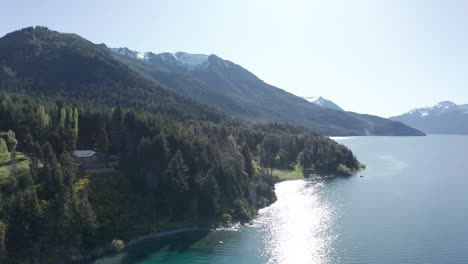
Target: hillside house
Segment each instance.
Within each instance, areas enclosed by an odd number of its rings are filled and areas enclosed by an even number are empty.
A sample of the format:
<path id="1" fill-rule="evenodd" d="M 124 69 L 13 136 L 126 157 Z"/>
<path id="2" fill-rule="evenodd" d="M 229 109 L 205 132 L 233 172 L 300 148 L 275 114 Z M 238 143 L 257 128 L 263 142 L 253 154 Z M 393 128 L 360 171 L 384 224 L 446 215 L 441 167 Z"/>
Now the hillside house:
<path id="1" fill-rule="evenodd" d="M 83 174 L 101 176 L 107 176 L 112 175 L 116 173 L 119 166 L 119 157 L 115 155 L 109 155 L 106 153 L 98 153 L 92 150 L 78 150 L 73 153 L 78 164 L 80 172 Z"/>
<path id="2" fill-rule="evenodd" d="M 73 152 L 73 156 L 74 155 L 76 160 L 80 165 L 88 163 L 92 163 L 96 161 L 97 159 L 96 152 L 95 152 L 92 150 L 77 150 Z"/>

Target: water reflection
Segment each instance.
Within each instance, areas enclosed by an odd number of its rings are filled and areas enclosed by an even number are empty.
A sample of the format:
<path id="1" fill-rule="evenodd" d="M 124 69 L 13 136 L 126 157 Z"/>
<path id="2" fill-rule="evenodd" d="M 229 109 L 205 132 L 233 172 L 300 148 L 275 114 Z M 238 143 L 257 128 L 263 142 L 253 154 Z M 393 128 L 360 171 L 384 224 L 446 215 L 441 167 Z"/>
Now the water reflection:
<path id="1" fill-rule="evenodd" d="M 238 228 L 216 230 L 211 232 L 203 231 L 185 232 L 170 236 L 148 240 L 132 248 L 127 252 L 98 260 L 95 264 L 119 264 L 136 263 L 140 264 L 159 263 L 191 263 L 195 264 L 206 263 L 240 264 L 265 263 L 277 264 L 290 263 L 299 264 L 303 263 L 312 264 L 319 264 L 334 263 L 332 245 L 336 238 L 331 228 L 336 218 L 336 211 L 327 198 L 330 194 L 324 191 L 325 186 L 331 182 L 313 182 L 302 180 L 278 183 L 275 187 L 278 201 L 269 207 L 261 210 L 252 224 Z"/>
<path id="2" fill-rule="evenodd" d="M 260 210 L 259 216 L 254 222 L 254 227 L 258 229 L 263 240 L 262 246 L 260 249 L 262 258 L 268 263 L 280 264 L 285 263 L 293 263 L 297 264 L 304 263 L 314 263 L 319 264 L 330 263 L 332 254 L 332 244 L 336 237 L 330 231 L 335 212 L 333 207 L 323 197 L 324 182 L 315 183 L 304 181 L 288 181 L 277 185 L 275 190 L 279 200 L 270 207 Z"/>

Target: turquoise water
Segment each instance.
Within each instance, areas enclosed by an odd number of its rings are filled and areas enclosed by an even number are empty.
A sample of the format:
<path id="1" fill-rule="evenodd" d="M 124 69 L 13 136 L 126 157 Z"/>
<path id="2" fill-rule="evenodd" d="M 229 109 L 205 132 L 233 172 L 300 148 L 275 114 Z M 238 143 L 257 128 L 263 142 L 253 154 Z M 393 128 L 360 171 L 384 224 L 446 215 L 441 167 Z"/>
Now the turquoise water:
<path id="1" fill-rule="evenodd" d="M 126 252 L 96 261 L 96 263 L 285 263 L 389 263 L 468 263 L 468 136 L 430 136 L 426 137 L 360 137 L 337 139 L 340 143 L 347 145 L 368 168 L 355 177 L 333 179 L 317 182 L 303 180 L 283 182 L 276 185 L 278 201 L 270 207 L 260 210 L 258 217 L 249 225 L 228 230 L 187 232 L 159 239 L 148 240 Z"/>

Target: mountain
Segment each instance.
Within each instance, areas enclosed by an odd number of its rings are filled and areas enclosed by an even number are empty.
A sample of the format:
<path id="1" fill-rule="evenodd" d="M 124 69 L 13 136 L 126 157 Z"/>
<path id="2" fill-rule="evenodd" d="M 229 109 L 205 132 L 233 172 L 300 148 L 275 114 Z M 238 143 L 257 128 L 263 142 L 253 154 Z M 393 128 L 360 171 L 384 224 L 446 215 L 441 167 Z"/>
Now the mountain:
<path id="1" fill-rule="evenodd" d="M 353 135 L 422 135 L 421 132 L 400 123 L 381 118 L 319 107 L 276 87 L 267 84 L 239 65 L 212 55 L 181 53 L 141 53 L 125 48 L 111 50 L 104 44 L 95 44 L 75 34 L 65 34 L 50 30 L 44 27 L 31 27 L 10 33 L 0 39 L 0 90 L 20 95 L 24 94 L 37 97 L 62 98 L 113 107 L 117 105 L 138 110 L 144 110 L 156 113 L 163 113 L 179 120 L 208 120 L 217 122 L 228 118 L 222 111 L 233 116 L 255 121 L 270 122 L 281 122 L 304 126 L 324 135 L 348 136 Z"/>
<path id="2" fill-rule="evenodd" d="M 320 96 L 317 96 L 313 97 L 302 97 L 305 99 L 310 102 L 322 107 L 328 108 L 340 111 L 344 111 L 343 109 L 331 101 L 324 98 Z"/>
<path id="3" fill-rule="evenodd" d="M 191 54 L 183 52 L 167 53 L 138 52 L 125 48 L 107 49 L 112 51 L 116 59 L 160 85 L 200 102 L 214 107 L 232 116 L 238 117 L 249 120 L 265 122 L 281 122 L 304 126 L 324 135 L 346 136 L 357 135 L 424 135 L 423 133 L 398 122 L 374 116 L 358 114 L 320 107 L 290 93 L 266 83 L 250 72 L 239 65 L 215 55 Z"/>
<path id="4" fill-rule="evenodd" d="M 468 134 L 468 105 L 457 105 L 454 103 L 449 101 L 445 101 L 439 103 L 432 107 L 427 107 L 415 109 L 407 113 L 398 116 L 392 117 L 390 119 L 401 122 L 430 134 Z"/>
<path id="5" fill-rule="evenodd" d="M 118 105 L 125 107 L 164 113 L 181 120 L 196 119 L 216 121 L 228 117 L 222 113 L 210 107 L 197 103 L 190 99 L 158 85 L 144 77 L 113 57 L 109 51 L 75 34 L 65 34 L 50 30 L 44 27 L 31 27 L 10 33 L 0 39 L 0 90 L 12 93 L 31 95 L 37 97 L 59 97 L 111 107 Z"/>

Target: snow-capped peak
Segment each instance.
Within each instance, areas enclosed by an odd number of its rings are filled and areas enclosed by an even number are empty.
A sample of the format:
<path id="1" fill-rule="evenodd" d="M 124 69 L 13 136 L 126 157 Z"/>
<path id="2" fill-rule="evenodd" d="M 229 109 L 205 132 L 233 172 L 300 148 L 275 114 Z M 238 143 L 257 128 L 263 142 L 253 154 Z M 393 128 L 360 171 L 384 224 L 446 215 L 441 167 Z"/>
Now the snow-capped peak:
<path id="1" fill-rule="evenodd" d="M 125 47 L 123 48 L 112 48 L 111 50 L 118 53 L 131 58 L 140 59 L 145 59 L 145 53 L 143 53 L 136 51 L 131 50 Z"/>
<path id="2" fill-rule="evenodd" d="M 197 54 L 192 54 L 184 52 L 177 52 L 173 53 L 165 52 L 157 54 L 150 52 L 146 52 L 144 53 L 136 51 L 131 50 L 127 48 L 112 48 L 111 50 L 124 56 L 149 62 L 161 62 L 165 64 L 173 65 L 181 68 L 187 71 L 191 71 L 203 69 L 206 69 L 208 62 L 208 58 L 213 55 Z M 227 63 L 226 66 L 230 66 Z"/>
<path id="3" fill-rule="evenodd" d="M 435 105 L 434 108 L 439 110 L 442 111 L 450 111 L 459 110 L 459 108 L 455 103 L 448 101 L 444 101 Z"/>
<path id="4" fill-rule="evenodd" d="M 324 98 L 320 96 L 314 96 L 312 97 L 302 97 L 306 100 L 319 106 L 328 108 L 336 110 L 343 111 L 343 109 L 331 101 Z"/>
<path id="5" fill-rule="evenodd" d="M 439 103 L 432 107 L 427 107 L 414 109 L 407 113 L 407 115 L 409 115 L 422 118 L 424 119 L 429 117 L 430 116 L 439 116 L 447 113 L 458 112 L 468 113 L 467 109 L 465 109 L 463 105 L 459 106 L 452 102 L 448 101 L 444 101 Z"/>
<path id="6" fill-rule="evenodd" d="M 191 54 L 183 52 L 177 52 L 171 54 L 176 58 L 177 62 L 181 64 L 187 66 L 188 70 L 192 70 L 195 69 L 206 61 L 208 57 L 208 55 L 202 54 Z"/>
<path id="7" fill-rule="evenodd" d="M 303 97 L 303 98 L 312 103 L 321 104 L 325 103 L 324 102 L 324 98 L 320 96 L 315 96 L 313 97 Z"/>

